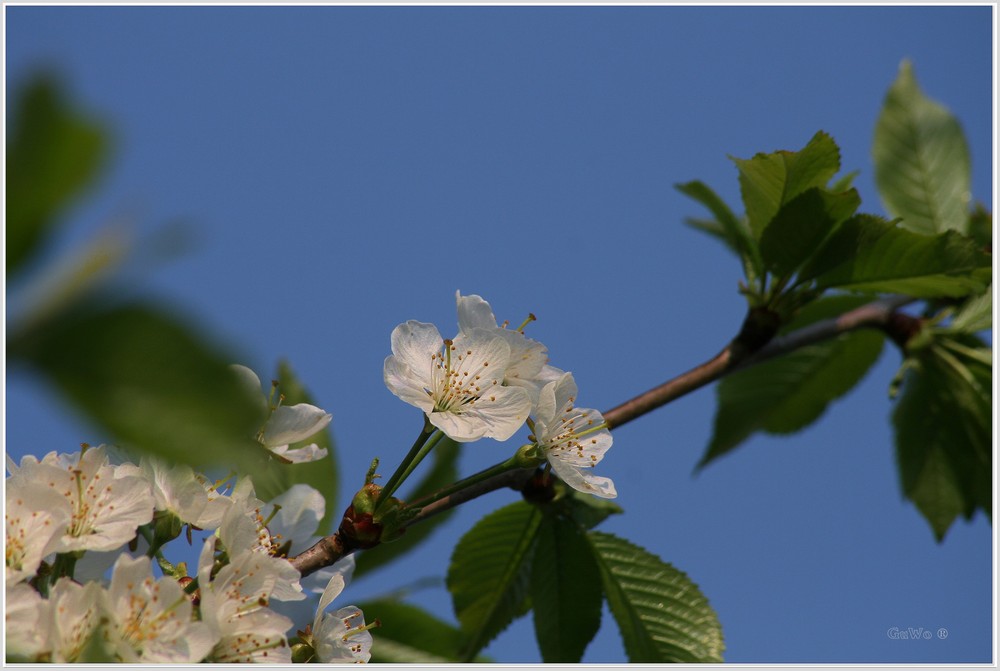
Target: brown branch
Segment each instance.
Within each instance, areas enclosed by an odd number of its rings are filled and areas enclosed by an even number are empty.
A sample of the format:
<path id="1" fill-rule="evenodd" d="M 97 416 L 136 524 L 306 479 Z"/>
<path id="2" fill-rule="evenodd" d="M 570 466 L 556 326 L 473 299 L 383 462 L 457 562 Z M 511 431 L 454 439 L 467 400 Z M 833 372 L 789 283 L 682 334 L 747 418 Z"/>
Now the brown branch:
<path id="1" fill-rule="evenodd" d="M 787 335 L 773 338 L 754 352 L 743 346 L 739 337 L 732 342 L 712 359 L 604 413 L 604 417 L 611 428 L 620 426 L 720 378 L 727 374 L 779 356 L 808 345 L 836 337 L 844 333 L 861 328 L 885 328 L 895 310 L 915 300 L 913 298 L 901 296 L 876 301 L 847 312 L 837 317 L 817 322 Z"/>
<path id="2" fill-rule="evenodd" d="M 895 311 L 915 299 L 901 296 L 875 301 L 833 318 L 821 321 L 787 335 L 764 340 L 751 332 L 749 339 L 746 323 L 740 335 L 712 359 L 602 414 L 611 428 L 618 427 L 714 381 L 730 373 L 860 328 L 887 328 Z M 415 524 L 492 491 L 505 488 L 521 489 L 535 469 L 519 469 L 505 472 L 448 495 L 424 507 L 406 526 Z M 355 550 L 346 546 L 336 532 L 289 561 L 304 576 L 330 565 Z M 748 348 L 748 340 L 754 343 Z"/>

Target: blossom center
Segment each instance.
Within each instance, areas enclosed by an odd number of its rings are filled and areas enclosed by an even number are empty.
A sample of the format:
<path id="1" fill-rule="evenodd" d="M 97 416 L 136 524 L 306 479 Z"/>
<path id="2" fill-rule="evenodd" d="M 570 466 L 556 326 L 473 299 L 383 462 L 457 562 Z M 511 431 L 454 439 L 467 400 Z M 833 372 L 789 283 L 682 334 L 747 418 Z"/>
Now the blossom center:
<path id="1" fill-rule="evenodd" d="M 431 389 L 426 391 L 435 402 L 434 412 L 447 412 L 459 414 L 475 404 L 483 394 L 483 387 L 489 387 L 497 384 L 497 380 L 489 371 L 490 362 L 476 353 L 474 345 L 458 350 L 453 340 L 445 339 L 442 350 L 431 355 Z"/>

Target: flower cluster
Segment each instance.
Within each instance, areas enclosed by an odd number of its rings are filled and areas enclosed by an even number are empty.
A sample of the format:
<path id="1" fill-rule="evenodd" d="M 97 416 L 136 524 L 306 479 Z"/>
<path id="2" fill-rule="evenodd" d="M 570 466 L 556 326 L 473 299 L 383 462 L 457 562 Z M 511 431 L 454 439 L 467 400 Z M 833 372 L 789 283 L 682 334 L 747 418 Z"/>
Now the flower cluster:
<path id="1" fill-rule="evenodd" d="M 79 453 L 24 457 L 18 465 L 9 459 L 6 486 L 6 649 L 9 660 L 58 663 L 85 662 L 166 663 L 253 661 L 283 663 L 292 662 L 292 645 L 309 646 L 309 656 L 321 662 L 368 662 L 371 639 L 359 609 L 342 609 L 332 616 L 324 611 L 341 590 L 354 562 L 350 557 L 335 566 L 327 584 L 308 585 L 284 556 L 291 544 L 303 550 L 324 514 L 324 498 L 310 486 L 298 484 L 268 505 L 257 498 L 249 476 L 215 482 L 185 466 L 170 466 L 145 456 L 138 465 L 112 459 L 113 448 L 84 446 Z M 184 564 L 171 565 L 160 548 L 180 535 L 183 528 L 213 531 L 202 543 L 195 576 L 188 576 Z M 282 612 L 282 604 L 306 600 L 306 589 L 323 593 L 308 644 L 289 637 L 294 622 Z"/>
<path id="2" fill-rule="evenodd" d="M 384 362 L 384 380 L 391 393 L 424 412 L 429 423 L 458 443 L 487 438 L 505 441 L 526 424 L 532 428 L 530 455 L 547 462 L 561 480 L 577 490 L 606 498 L 617 496 L 612 480 L 592 475 L 588 470 L 598 463 L 612 444 L 612 437 L 599 411 L 575 406 L 577 387 L 572 374 L 549 365 L 546 346 L 523 335 L 523 326 L 515 330 L 499 325 L 489 304 L 478 295 L 463 296 L 457 291 L 458 333 L 454 338 L 443 338 L 435 325 L 411 320 L 397 326 L 391 334 L 391 354 Z"/>

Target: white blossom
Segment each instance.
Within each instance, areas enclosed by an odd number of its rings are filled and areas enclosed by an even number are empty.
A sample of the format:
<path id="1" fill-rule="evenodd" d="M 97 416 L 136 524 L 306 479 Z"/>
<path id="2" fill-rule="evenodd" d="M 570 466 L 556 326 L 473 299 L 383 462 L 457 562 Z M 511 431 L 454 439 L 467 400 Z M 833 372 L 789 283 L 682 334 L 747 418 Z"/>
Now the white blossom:
<path id="1" fill-rule="evenodd" d="M 574 407 L 578 389 L 571 373 L 564 373 L 559 379 L 546 385 L 541 391 L 534 426 L 534 436 L 538 446 L 558 477 L 576 490 L 605 498 L 613 498 L 617 496 L 614 484 L 609 478 L 595 476 L 586 471 L 599 462 L 612 444 L 612 436 L 598 410 Z"/>
<path id="2" fill-rule="evenodd" d="M 520 329 L 508 329 L 506 322 L 500 326 L 488 302 L 478 295 L 462 296 L 458 290 L 456 296 L 459 329 L 463 334 L 477 328 L 482 328 L 504 339 L 510 347 L 511 355 L 503 377 L 503 384 L 522 387 L 530 393 L 533 403 L 537 402 L 538 394 L 545 381 L 543 377 L 547 364 L 547 349 L 543 344 L 526 337 Z"/>
<path id="3" fill-rule="evenodd" d="M 257 662 L 290 663 L 291 659 L 286 633 L 294 625 L 291 620 L 271 610 L 268 605 L 276 585 L 289 577 L 288 568 L 298 577 L 298 572 L 285 560 L 272 557 L 266 553 L 247 550 L 234 555 L 230 552 L 230 563 L 224 566 L 213 577 L 214 553 L 216 538 L 206 539 L 199 560 L 198 575 L 202 621 L 207 624 L 216 642 L 208 657 L 209 662 Z"/>
<path id="4" fill-rule="evenodd" d="M 26 474 L 8 479 L 5 486 L 6 560 L 5 580 L 8 586 L 28 579 L 34 576 L 43 559 L 58 547 L 69 523 L 71 512 L 69 501 L 63 496 Z"/>
<path id="5" fill-rule="evenodd" d="M 384 362 L 384 381 L 391 392 L 401 399 L 423 410 L 431 423 L 453 440 L 467 442 L 487 437 L 505 441 L 524 423 L 531 409 L 531 401 L 527 391 L 518 387 L 510 387 L 502 385 L 512 351 L 504 338 L 487 329 L 473 328 L 461 333 L 453 340 L 443 340 L 436 326 L 412 320 L 396 326 L 391 335 L 392 354 Z"/>
<path id="6" fill-rule="evenodd" d="M 14 583 L 8 580 L 5 586 L 5 621 L 4 640 L 8 661 L 18 661 L 29 662 L 44 661 L 41 656 L 48 651 L 51 617 L 49 613 L 50 603 L 41 597 L 35 589 L 24 583 Z"/>
<path id="7" fill-rule="evenodd" d="M 325 612 L 327 608 L 342 591 L 353 570 L 355 565 L 353 556 L 348 556 L 335 564 L 329 581 L 320 599 L 312 626 L 313 638 L 313 647 L 320 663 L 367 663 L 371 656 L 372 637 L 365 624 L 364 615 L 361 610 L 354 606 L 348 606 L 331 613 Z"/>
<path id="8" fill-rule="evenodd" d="M 251 369 L 234 363 L 231 367 L 240 377 L 246 386 L 258 394 L 262 411 L 267 418 L 257 437 L 258 441 L 275 454 L 292 463 L 304 463 L 321 459 L 328 455 L 328 450 L 315 444 L 311 444 L 291 450 L 290 445 L 311 437 L 326 427 L 332 419 L 331 414 L 311 404 L 301 403 L 289 406 L 279 404 L 273 408 L 264 394 L 259 377 Z"/>
<path id="9" fill-rule="evenodd" d="M 179 464 L 169 465 L 159 459 L 144 456 L 139 464 L 143 473 L 151 485 L 156 504 L 156 510 L 171 512 L 184 523 L 203 529 L 214 529 L 218 527 L 225 512 L 231 504 L 229 498 L 217 490 L 216 485 L 201 473 L 197 473 L 187 465 Z"/>
<path id="10" fill-rule="evenodd" d="M 69 522 L 59 541 L 53 549 L 57 552 L 84 550 L 112 550 L 128 542 L 136 535 L 136 528 L 152 520 L 155 503 L 149 484 L 138 467 L 132 464 L 110 465 L 104 446 L 85 448 L 79 453 L 58 455 L 52 452 L 39 462 L 33 458 L 23 458 L 20 467 L 14 467 L 11 480 L 23 478 L 56 493 L 68 503 L 70 514 Z"/>
<path id="11" fill-rule="evenodd" d="M 300 574 L 287 560 L 275 556 L 286 541 L 279 534 L 270 532 L 269 525 L 273 520 L 268 519 L 275 508 L 256 498 L 250 478 L 242 478 L 234 488 L 231 497 L 233 504 L 224 516 L 218 532 L 221 541 L 231 557 L 249 553 L 262 555 L 273 561 L 271 572 L 275 575 L 274 582 L 268 588 L 268 598 L 284 601 L 296 601 L 306 598 L 300 583 Z"/>
<path id="12" fill-rule="evenodd" d="M 149 557 L 132 558 L 122 554 L 114 565 L 110 586 L 105 593 L 105 613 L 109 620 L 107 635 L 110 647 L 124 663 L 195 663 L 201 661 L 216 643 L 208 624 L 192 619 L 192 603 L 177 581 L 169 577 L 154 580 Z"/>
<path id="13" fill-rule="evenodd" d="M 99 583 L 91 582 L 81 585 L 64 576 L 57 581 L 49 591 L 48 606 L 45 612 L 48 621 L 41 625 L 48 630 L 48 661 L 55 663 L 82 662 L 90 661 L 83 653 L 90 651 L 96 640 L 98 647 L 101 647 L 101 636 L 103 589 Z"/>

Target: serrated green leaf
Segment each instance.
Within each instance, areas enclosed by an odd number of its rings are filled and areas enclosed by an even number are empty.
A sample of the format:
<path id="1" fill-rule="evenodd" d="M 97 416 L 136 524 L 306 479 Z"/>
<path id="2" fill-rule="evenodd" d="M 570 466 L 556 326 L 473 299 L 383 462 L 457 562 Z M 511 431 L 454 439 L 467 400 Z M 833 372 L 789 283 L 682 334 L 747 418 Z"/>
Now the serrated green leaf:
<path id="1" fill-rule="evenodd" d="M 953 229 L 963 233 L 969 232 L 970 176 L 971 169 L 968 146 L 959 123 L 945 107 L 925 96 L 918 86 L 910 63 L 904 60 L 897 78 L 888 91 L 875 131 L 872 150 L 875 169 L 875 181 L 886 209 L 892 216 L 901 218 L 903 227 L 926 235 Z"/>
<path id="2" fill-rule="evenodd" d="M 703 220 L 695 219 L 685 220 L 688 224 L 717 236 L 725 242 L 743 262 L 747 278 L 751 280 L 763 273 L 760 252 L 747 224 L 734 215 L 726 203 L 709 187 L 699 180 L 675 185 L 677 190 L 705 206 L 715 217 L 715 225 Z"/>
<path id="3" fill-rule="evenodd" d="M 610 534 L 592 531 L 586 534 L 600 568 L 604 590 L 611 611 L 619 627 L 629 661 L 635 663 L 721 663 L 724 647 L 722 631 L 716 614 L 697 586 L 682 572 L 640 547 Z"/>
<path id="4" fill-rule="evenodd" d="M 376 617 L 382 624 L 373 630 L 372 663 L 439 664 L 460 662 L 459 652 L 466 644 L 466 637 L 459 628 L 438 618 L 417 606 L 395 600 L 382 599 L 356 604 L 364 612 L 370 623 Z M 481 656 L 476 658 L 476 662 L 489 662 L 488 658 Z"/>
<path id="5" fill-rule="evenodd" d="M 461 538 L 452 555 L 446 582 L 452 597 L 455 613 L 469 641 L 461 656 L 468 661 L 516 618 L 525 614 L 528 609 L 527 600 L 532 558 L 542 515 L 537 507 L 518 501 L 496 511 L 483 518 Z"/>
<path id="6" fill-rule="evenodd" d="M 408 528 L 400 538 L 358 555 L 357 559 L 355 575 L 362 575 L 405 555 L 429 537 L 434 530 L 451 517 L 453 509 L 436 515 Z M 403 499 L 412 502 L 429 495 L 457 481 L 459 477 L 457 464 L 460 453 L 460 445 L 451 439 L 443 438 L 435 447 L 433 453 L 433 464 L 410 493 Z"/>
<path id="7" fill-rule="evenodd" d="M 319 525 L 317 533 L 324 536 L 331 533 L 335 519 L 339 523 L 340 510 L 337 499 L 338 491 L 338 473 L 335 454 L 335 445 L 329 426 L 313 436 L 290 446 L 294 448 L 314 444 L 327 449 L 327 457 L 312 462 L 297 464 L 286 464 L 273 461 L 253 480 L 258 496 L 264 500 L 269 500 L 286 491 L 295 484 L 301 483 L 310 485 L 322 494 L 326 502 L 326 511 Z M 278 391 L 283 397 L 282 405 L 288 406 L 300 403 L 316 404 L 311 395 L 297 376 L 288 361 L 280 360 L 275 380 L 279 382 Z"/>
<path id="8" fill-rule="evenodd" d="M 6 160 L 6 256 L 8 276 L 20 268 L 41 246 L 69 204 L 96 176 L 107 152 L 107 141 L 102 127 L 73 108 L 65 99 L 56 80 L 51 75 L 42 75 L 30 82 L 24 91 L 19 94 L 12 120 L 12 127 Z"/>
<path id="9" fill-rule="evenodd" d="M 781 435 L 801 430 L 822 416 L 829 404 L 844 395 L 860 381 L 879 357 L 884 339 L 881 333 L 873 331 L 855 331 L 833 339 L 817 343 L 729 375 L 717 385 L 718 404 L 715 417 L 713 436 L 707 450 L 698 465 L 699 469 L 732 450 L 758 431 Z"/>
<path id="10" fill-rule="evenodd" d="M 820 130 L 799 152 L 781 151 L 768 154 L 758 154 L 750 159 L 731 158 L 739 169 L 739 179 L 742 197 L 753 236 L 758 240 L 781 206 L 812 187 L 826 187 L 829 181 L 840 169 L 840 159 L 839 148 L 830 136 Z"/>
<path id="11" fill-rule="evenodd" d="M 860 204 L 860 198 L 854 189 L 841 193 L 830 193 L 818 188 L 810 188 L 780 207 L 761 235 L 760 248 L 765 267 L 776 276 L 781 277 L 790 275 L 813 255 L 821 242 L 826 239 L 838 224 L 852 215 Z"/>
<path id="12" fill-rule="evenodd" d="M 964 357 L 948 350 L 949 340 L 965 348 L 988 350 L 982 342 L 971 336 L 956 338 L 945 336 L 932 345 L 914 354 L 903 382 L 903 391 L 892 417 L 896 432 L 896 455 L 904 495 L 914 503 L 928 521 L 937 539 L 941 541 L 954 520 L 961 514 L 970 519 L 978 508 L 989 516 L 992 510 L 992 373 L 990 364 L 973 357 Z"/>
<path id="13" fill-rule="evenodd" d="M 983 291 L 991 280 L 991 258 L 970 239 L 953 231 L 927 236 L 897 227 L 892 223 L 871 215 L 857 215 L 842 223 L 799 275 L 800 281 L 815 279 L 818 289 L 836 288 L 854 291 L 903 294 L 921 298 L 949 296 L 958 297 Z"/>
<path id="14" fill-rule="evenodd" d="M 262 421 L 258 403 L 229 367 L 228 357 L 172 314 L 152 306 L 138 304 L 106 308 L 89 305 L 52 322 L 27 338 L 7 343 L 10 360 L 27 362 L 58 389 L 64 398 L 96 424 L 107 437 L 125 446 L 198 467 L 209 465 L 237 466 L 265 450 L 251 438 Z"/>
<path id="15" fill-rule="evenodd" d="M 544 663 L 576 663 L 580 661 L 586 648 L 600 627 L 602 598 L 601 575 L 590 545 L 584 533 L 576 523 L 557 514 L 553 510 L 543 517 L 534 554 L 530 585 L 535 632 Z"/>

